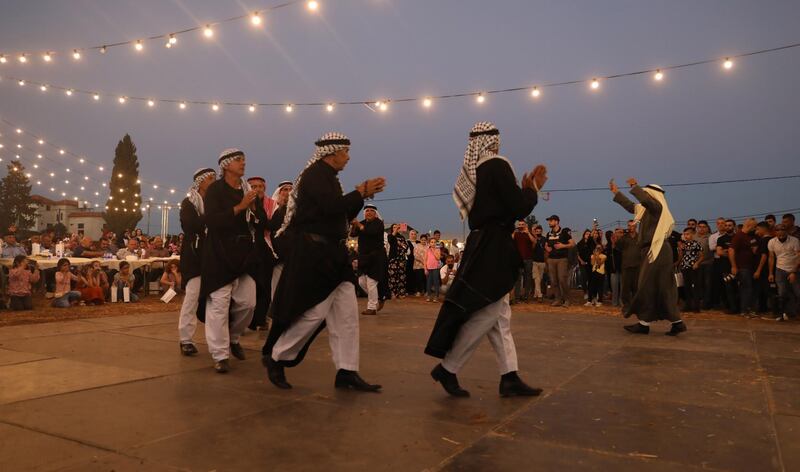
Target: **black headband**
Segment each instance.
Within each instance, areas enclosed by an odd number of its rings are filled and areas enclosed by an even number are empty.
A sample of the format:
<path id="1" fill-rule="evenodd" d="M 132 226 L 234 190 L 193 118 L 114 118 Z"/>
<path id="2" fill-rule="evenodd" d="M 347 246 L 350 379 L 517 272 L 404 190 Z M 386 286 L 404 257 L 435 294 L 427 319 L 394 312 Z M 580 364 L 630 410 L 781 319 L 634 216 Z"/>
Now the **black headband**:
<path id="1" fill-rule="evenodd" d="M 491 130 L 480 131 L 476 131 L 470 132 L 469 137 L 471 138 L 484 135 L 499 135 L 499 130 L 497 129 L 489 129 Z"/>
<path id="2" fill-rule="evenodd" d="M 205 168 L 200 170 L 194 174 L 193 179 L 194 180 L 206 173 L 216 173 L 214 169 L 209 168 Z"/>
<path id="3" fill-rule="evenodd" d="M 244 152 L 240 151 L 236 151 L 222 156 L 218 159 L 218 164 L 221 164 L 223 160 L 230 158 L 237 157 L 245 157 L 245 156 Z"/>
<path id="4" fill-rule="evenodd" d="M 333 145 L 338 145 L 351 146 L 351 141 L 346 138 L 341 139 L 334 139 L 320 140 L 315 142 L 316 147 L 321 147 Z"/>
<path id="5" fill-rule="evenodd" d="M 663 194 L 665 193 L 665 190 L 662 189 L 653 185 L 646 185 L 645 188 L 648 188 L 659 192 Z"/>

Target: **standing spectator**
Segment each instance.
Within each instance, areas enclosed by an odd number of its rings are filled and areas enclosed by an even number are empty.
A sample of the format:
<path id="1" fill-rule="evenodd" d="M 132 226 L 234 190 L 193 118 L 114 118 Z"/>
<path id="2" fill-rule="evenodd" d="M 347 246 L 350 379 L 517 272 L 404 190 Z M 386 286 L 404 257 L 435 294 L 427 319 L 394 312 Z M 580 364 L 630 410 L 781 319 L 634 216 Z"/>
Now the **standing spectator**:
<path id="1" fill-rule="evenodd" d="M 713 269 L 714 257 L 709 245 L 710 233 L 710 228 L 707 220 L 699 220 L 697 226 L 697 230 L 694 236 L 694 240 L 700 244 L 701 250 L 703 256 L 700 264 L 697 270 L 695 281 L 695 289 L 698 293 L 695 295 L 702 300 L 702 307 L 710 308 L 711 293 L 711 280 Z M 701 306 L 699 305 L 695 307 L 699 311 Z"/>
<path id="2" fill-rule="evenodd" d="M 548 271 L 555 296 L 552 306 L 557 306 L 568 307 L 569 303 L 568 298 L 569 294 L 568 275 L 569 277 L 568 256 L 569 249 L 576 246 L 571 236 L 569 229 L 560 227 L 560 219 L 557 215 L 553 215 L 547 219 L 551 229 L 547 236 L 546 252 L 548 256 L 547 265 Z"/>
<path id="3" fill-rule="evenodd" d="M 709 309 L 717 307 L 724 298 L 723 274 L 724 262 L 727 258 L 720 258 L 721 252 L 717 250 L 719 238 L 723 236 L 726 232 L 726 220 L 719 216 L 716 220 L 716 229 L 718 230 L 709 236 L 709 249 L 713 255 L 713 260 L 710 279 L 705 291 L 704 309 Z"/>
<path id="4" fill-rule="evenodd" d="M 736 277 L 739 283 L 739 289 L 740 301 L 739 306 L 741 314 L 748 316 L 755 317 L 755 312 L 753 302 L 753 278 L 757 263 L 755 256 L 757 248 L 757 242 L 754 232 L 757 223 L 755 219 L 749 218 L 743 224 L 742 228 L 736 233 L 732 239 L 729 251 L 729 257 L 731 264 L 731 274 Z"/>
<path id="5" fill-rule="evenodd" d="M 591 301 L 589 297 L 589 281 L 591 277 L 592 268 L 591 267 L 591 258 L 595 245 L 596 244 L 591 231 L 587 229 L 583 233 L 581 240 L 577 244 L 577 254 L 578 262 L 581 278 L 581 283 L 584 293 L 584 299 Z"/>
<path id="6" fill-rule="evenodd" d="M 395 298 L 404 298 L 406 295 L 406 271 L 408 248 L 405 238 L 400 232 L 400 224 L 394 223 L 391 228 L 391 232 L 388 236 L 388 240 L 390 248 L 389 253 L 388 281 L 390 290 Z"/>
<path id="7" fill-rule="evenodd" d="M 533 234 L 535 241 L 533 245 L 532 268 L 532 275 L 534 287 L 534 297 L 541 303 L 543 300 L 543 286 L 542 288 L 543 279 L 546 268 L 545 250 L 546 240 L 542 235 L 542 229 L 541 225 L 536 225 L 534 228 L 534 234 Z"/>
<path id="8" fill-rule="evenodd" d="M 768 277 L 768 270 L 769 254 L 768 243 L 772 238 L 769 225 L 765 220 L 757 224 L 755 232 L 757 241 L 757 246 L 755 254 L 755 260 L 756 268 L 753 275 L 754 283 L 754 288 L 753 303 L 757 312 L 762 313 L 768 311 L 769 286 Z"/>
<path id="9" fill-rule="evenodd" d="M 723 288 L 722 300 L 728 314 L 737 314 L 738 310 L 737 281 L 735 275 L 731 273 L 730 246 L 737 227 L 734 220 L 728 218 L 724 225 L 724 232 L 717 240 L 716 252 L 719 257 L 719 263 Z"/>
<path id="10" fill-rule="evenodd" d="M 621 276 L 621 287 L 620 300 L 623 310 L 629 305 L 638 289 L 638 282 L 639 270 L 642 262 L 641 251 L 638 240 L 637 225 L 636 220 L 629 220 L 627 223 L 627 230 L 619 240 L 617 244 L 622 255 Z"/>
<path id="11" fill-rule="evenodd" d="M 440 250 L 436 246 L 436 241 L 433 237 L 428 243 L 428 247 L 425 254 L 425 273 L 427 281 L 426 288 L 426 301 L 431 302 L 438 302 L 441 278 L 440 280 Z"/>
<path id="12" fill-rule="evenodd" d="M 13 261 L 13 265 L 8 274 L 8 294 L 10 298 L 10 310 L 33 310 L 32 297 L 32 284 L 37 283 L 40 279 L 40 273 L 35 261 L 29 261 L 25 255 L 17 255 Z"/>
<path id="13" fill-rule="evenodd" d="M 70 261 L 66 258 L 61 258 L 57 263 L 57 271 L 55 275 L 55 294 L 52 302 L 52 306 L 58 308 L 66 308 L 79 304 L 82 294 L 78 291 L 73 291 L 70 284 L 79 280 L 77 276 L 71 272 Z"/>
<path id="14" fill-rule="evenodd" d="M 455 258 L 453 255 L 449 255 L 446 257 L 445 264 L 441 268 L 439 272 L 440 274 L 440 293 L 446 294 L 451 286 L 456 274 L 459 265 L 455 262 Z"/>
<path id="15" fill-rule="evenodd" d="M 589 259 L 590 265 L 590 270 L 588 288 L 588 299 L 585 306 L 601 306 L 600 298 L 605 277 L 605 268 L 606 256 L 602 251 L 602 245 L 596 244 L 593 249 L 593 252 Z"/>
<path id="16" fill-rule="evenodd" d="M 764 220 L 768 225 L 768 227 L 771 234 L 775 231 L 776 223 L 776 216 L 771 214 L 768 214 L 764 219 Z"/>
<path id="17" fill-rule="evenodd" d="M 695 233 L 697 230 L 697 225 L 699 224 L 697 220 L 693 218 L 689 218 L 687 222 L 687 226 L 685 227 L 695 230 Z"/>
<path id="18" fill-rule="evenodd" d="M 117 290 L 117 299 L 121 301 L 123 300 L 124 293 L 123 289 L 126 287 L 130 289 L 130 302 L 134 302 L 138 301 L 138 297 L 134 292 L 133 287 L 135 287 L 136 281 L 136 277 L 131 270 L 130 262 L 124 261 L 120 263 L 120 270 L 114 277 L 112 290 Z"/>
<path id="19" fill-rule="evenodd" d="M 420 290 L 418 288 L 414 273 L 414 249 L 419 242 L 417 239 L 417 231 L 412 229 L 408 234 L 406 254 L 406 290 L 408 294 L 419 295 Z"/>
<path id="20" fill-rule="evenodd" d="M 769 281 L 776 284 L 778 292 L 780 316 L 775 320 L 780 321 L 787 321 L 790 316 L 797 316 L 800 302 L 800 281 L 798 277 L 798 267 L 800 263 L 800 240 L 788 234 L 788 228 L 782 224 L 776 227 L 776 237 L 771 239 L 768 244 L 769 254 Z M 793 303 L 789 303 L 791 298 Z"/>
<path id="21" fill-rule="evenodd" d="M 691 227 L 687 227 L 683 232 L 681 241 L 678 244 L 679 255 L 678 268 L 683 276 L 683 280 L 685 311 L 700 312 L 700 305 L 701 285 L 698 281 L 700 277 L 699 269 L 705 257 L 702 246 L 695 238 L 695 230 Z"/>
<path id="22" fill-rule="evenodd" d="M 782 216 L 782 223 L 788 235 L 789 235 L 795 238 L 800 239 L 800 227 L 795 226 L 795 217 L 792 213 L 788 213 Z"/>
<path id="23" fill-rule="evenodd" d="M 532 275 L 533 253 L 533 244 L 536 240 L 531 234 L 525 221 L 520 220 L 516 222 L 516 229 L 513 235 L 517 250 L 523 262 L 520 275 L 518 276 L 514 291 L 517 302 L 528 301 L 532 292 Z"/>
<path id="24" fill-rule="evenodd" d="M 414 246 L 414 275 L 419 295 L 427 292 L 427 271 L 425 268 L 426 257 L 429 239 L 427 234 L 422 234 L 420 237 L 419 243 Z"/>
<path id="25" fill-rule="evenodd" d="M 611 299 L 612 306 L 616 307 L 620 307 L 621 278 L 622 266 L 622 252 L 619 246 L 619 241 L 624 235 L 622 228 L 616 228 L 608 239 L 608 243 L 605 249 L 606 259 L 606 276 L 609 282 L 610 289 L 612 298 Z"/>

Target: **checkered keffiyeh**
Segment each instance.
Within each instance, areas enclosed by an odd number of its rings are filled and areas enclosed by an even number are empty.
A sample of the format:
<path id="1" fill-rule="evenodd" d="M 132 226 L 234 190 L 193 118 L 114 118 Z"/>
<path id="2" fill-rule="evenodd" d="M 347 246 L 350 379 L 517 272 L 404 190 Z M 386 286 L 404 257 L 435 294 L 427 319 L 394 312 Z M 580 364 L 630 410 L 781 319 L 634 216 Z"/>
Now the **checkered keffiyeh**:
<path id="1" fill-rule="evenodd" d="M 216 176 L 216 172 L 210 168 L 200 168 L 194 174 L 193 183 L 189 190 L 189 200 L 195 207 L 198 214 L 202 216 L 204 213 L 204 205 L 202 196 L 199 193 L 199 184 L 210 174 Z"/>
<path id="2" fill-rule="evenodd" d="M 324 157 L 331 155 L 342 149 L 349 149 L 350 145 L 350 140 L 343 134 L 335 132 L 330 132 L 323 135 L 320 139 L 315 142 L 316 147 L 314 153 L 307 163 L 305 167 L 296 180 L 294 184 L 288 200 L 285 218 L 281 228 L 275 233 L 277 237 L 282 234 L 290 224 L 296 209 L 296 202 L 299 192 L 303 172 L 316 162 Z M 340 190 L 342 184 L 339 182 Z"/>
<path id="3" fill-rule="evenodd" d="M 492 122 L 478 122 L 472 128 L 469 137 L 468 145 L 465 152 L 463 166 L 454 186 L 453 197 L 463 220 L 467 218 L 474 203 L 476 192 L 476 174 L 478 165 L 492 158 L 498 157 L 494 150 L 499 149 L 500 140 L 499 131 Z"/>

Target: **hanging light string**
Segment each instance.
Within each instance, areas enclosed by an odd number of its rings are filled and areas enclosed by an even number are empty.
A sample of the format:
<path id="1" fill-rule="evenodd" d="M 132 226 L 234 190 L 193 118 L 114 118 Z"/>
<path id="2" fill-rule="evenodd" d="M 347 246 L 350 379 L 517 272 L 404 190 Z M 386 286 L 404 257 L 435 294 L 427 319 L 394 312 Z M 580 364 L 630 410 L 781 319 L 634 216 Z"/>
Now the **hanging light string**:
<path id="1" fill-rule="evenodd" d="M 56 150 L 61 155 L 69 156 L 77 160 L 79 165 L 91 164 L 100 172 L 104 172 L 107 167 L 106 165 L 90 159 L 66 149 L 46 140 L 38 135 L 19 127 L 5 118 L 0 117 L 0 124 L 6 125 L 8 129 L 14 130 L 12 136 L 27 136 L 33 139 L 40 145 L 46 145 Z M 177 189 L 165 186 L 153 181 L 144 180 L 139 178 L 137 184 L 150 186 L 153 192 L 160 190 L 164 195 L 168 195 L 173 198 L 177 193 Z M 64 162 L 56 161 L 51 159 L 43 153 L 38 152 L 38 149 L 27 148 L 21 144 L 17 144 L 21 149 L 24 148 L 37 155 L 37 157 L 42 156 L 58 165 L 62 165 Z M 100 183 L 105 183 L 92 177 L 90 178 Z M 107 170 L 111 172 L 111 167 Z"/>
<path id="2" fill-rule="evenodd" d="M 706 181 L 694 182 L 688 182 L 661 184 L 661 187 L 685 187 L 706 185 L 710 185 L 758 182 L 800 178 L 800 174 L 795 175 L 779 176 L 725 180 Z M 443 193 L 420 195 L 398 197 L 378 199 L 374 200 L 376 202 L 384 202 L 444 197 L 448 197 L 452 196 L 452 192 L 447 193 Z M 603 187 L 566 188 L 558 189 L 552 189 L 540 193 L 573 192 L 608 191 L 609 186 Z"/>
<path id="3" fill-rule="evenodd" d="M 202 31 L 202 35 L 208 40 L 215 35 L 214 28 L 220 25 L 246 19 L 254 26 L 258 27 L 262 25 L 264 14 L 288 7 L 300 3 L 305 3 L 308 10 L 315 13 L 319 7 L 319 2 L 314 0 L 307 1 L 303 0 L 292 0 L 283 3 L 267 7 L 244 14 L 209 22 L 205 24 L 132 40 L 117 41 L 91 46 L 61 49 L 49 49 L 34 51 L 27 51 L 5 52 L 0 53 L 0 65 L 13 63 L 27 64 L 34 58 L 40 58 L 43 63 L 50 64 L 59 56 L 70 57 L 76 62 L 81 60 L 88 52 L 98 52 L 105 55 L 110 49 L 125 46 L 132 46 L 136 52 L 141 52 L 145 47 L 145 42 L 162 41 L 165 48 L 170 49 L 177 45 L 178 37 Z"/>
<path id="4" fill-rule="evenodd" d="M 666 71 L 690 68 L 718 62 L 726 72 L 733 68 L 735 59 L 788 50 L 800 47 L 800 42 L 776 47 L 727 56 L 661 67 L 594 77 L 590 79 L 580 79 L 557 82 L 552 82 L 502 89 L 433 95 L 423 97 L 387 98 L 349 101 L 271 102 L 247 102 L 227 100 L 199 99 L 156 98 L 81 89 L 62 85 L 54 85 L 13 76 L 0 76 L 0 81 L 16 82 L 20 87 L 33 86 L 46 93 L 52 89 L 60 91 L 69 97 L 77 93 L 86 96 L 97 102 L 105 98 L 110 98 L 122 105 L 132 101 L 144 103 L 150 108 L 154 108 L 157 104 L 170 104 L 183 111 L 191 105 L 198 105 L 208 107 L 214 112 L 218 112 L 224 106 L 246 108 L 252 113 L 259 107 L 280 107 L 290 114 L 296 107 L 323 107 L 329 113 L 334 111 L 337 106 L 367 106 L 371 111 L 386 112 L 392 103 L 420 103 L 426 108 L 430 108 L 436 100 L 444 100 L 471 97 L 480 105 L 491 95 L 529 91 L 534 101 L 544 94 L 543 89 L 582 84 L 588 84 L 591 90 L 599 91 L 602 82 L 614 79 L 651 74 L 656 83 L 664 80 Z"/>

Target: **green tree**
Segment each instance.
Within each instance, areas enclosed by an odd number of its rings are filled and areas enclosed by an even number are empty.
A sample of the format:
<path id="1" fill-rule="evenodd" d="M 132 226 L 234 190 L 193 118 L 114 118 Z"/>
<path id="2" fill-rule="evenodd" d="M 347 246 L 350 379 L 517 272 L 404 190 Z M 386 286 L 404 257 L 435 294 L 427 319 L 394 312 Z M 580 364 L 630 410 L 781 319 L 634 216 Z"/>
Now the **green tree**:
<path id="1" fill-rule="evenodd" d="M 28 229 L 34 224 L 35 216 L 35 210 L 31 196 L 31 187 L 23 165 L 18 160 L 7 163 L 7 174 L 0 182 L 0 232 L 5 232 L 10 225 L 16 225 L 18 229 Z"/>
<path id="2" fill-rule="evenodd" d="M 106 209 L 104 216 L 109 228 L 116 233 L 120 233 L 126 229 L 133 229 L 142 218 L 141 207 L 141 187 L 139 183 L 139 165 L 135 146 L 127 133 L 116 147 L 111 178 L 109 185 L 110 196 L 105 205 Z"/>

